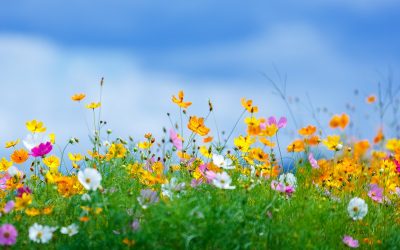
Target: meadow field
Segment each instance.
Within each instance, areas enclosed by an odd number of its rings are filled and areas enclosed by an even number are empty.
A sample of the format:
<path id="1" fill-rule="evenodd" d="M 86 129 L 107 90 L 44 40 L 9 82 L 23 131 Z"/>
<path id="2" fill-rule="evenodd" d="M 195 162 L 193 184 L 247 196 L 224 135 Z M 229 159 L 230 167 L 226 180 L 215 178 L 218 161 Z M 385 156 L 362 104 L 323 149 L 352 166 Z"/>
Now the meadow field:
<path id="1" fill-rule="evenodd" d="M 12 141 L 1 142 L 7 151 L 0 159 L 0 245 L 5 249 L 243 249 L 400 249 L 400 139 L 386 133 L 388 127 L 382 118 L 373 139 L 356 138 L 348 131 L 353 118 L 346 112 L 332 115 L 328 124 L 311 124 L 296 128 L 288 145 L 282 145 L 283 132 L 292 121 L 292 110 L 280 117 L 268 116 L 268 110 L 260 110 L 248 95 L 237 102 L 241 104 L 237 123 L 228 128 L 218 128 L 214 122 L 214 107 L 211 100 L 208 104 L 208 112 L 204 114 L 192 114 L 190 98 L 184 92 L 170 93 L 172 98 L 164 100 L 177 115 L 168 114 L 170 126 L 163 128 L 163 134 L 159 139 L 150 132 L 140 138 L 121 138 L 108 128 L 101 115 L 102 103 L 101 96 L 94 101 L 78 90 L 71 98 L 71 105 L 78 105 L 93 118 L 88 123 L 93 132 L 89 134 L 91 146 L 85 151 L 77 152 L 75 145 L 83 143 L 86 138 L 71 138 L 67 141 L 60 141 L 58 135 L 50 133 L 45 121 L 29 120 L 25 123 L 27 133 Z M 363 105 L 375 105 L 378 117 L 388 108 L 396 110 L 396 102 L 383 103 L 380 94 L 367 96 Z M 94 87 L 102 89 L 104 82 Z M 245 130 L 238 129 L 243 122 Z"/>

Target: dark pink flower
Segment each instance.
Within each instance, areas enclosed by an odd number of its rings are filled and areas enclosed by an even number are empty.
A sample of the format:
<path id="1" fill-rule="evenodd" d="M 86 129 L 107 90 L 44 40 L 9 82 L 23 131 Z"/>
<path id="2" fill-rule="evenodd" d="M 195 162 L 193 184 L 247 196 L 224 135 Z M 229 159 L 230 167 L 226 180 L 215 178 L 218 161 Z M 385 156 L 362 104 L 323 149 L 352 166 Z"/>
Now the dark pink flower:
<path id="1" fill-rule="evenodd" d="M 34 157 L 40 157 L 44 156 L 50 152 L 51 152 L 52 148 L 52 146 L 51 142 L 47 142 L 45 143 L 41 143 L 37 146 L 31 149 L 31 155 Z"/>
<path id="2" fill-rule="evenodd" d="M 351 248 L 357 248 L 359 247 L 359 243 L 358 240 L 352 238 L 351 236 L 345 235 L 343 239 L 343 243 L 350 247 Z"/>
<path id="3" fill-rule="evenodd" d="M 396 166 L 396 170 L 399 174 L 400 172 L 400 165 L 399 160 L 398 162 L 395 158 L 394 161 L 394 162 Z"/>
<path id="4" fill-rule="evenodd" d="M 18 233 L 14 226 L 10 224 L 3 224 L 0 228 L 0 245 L 5 246 L 10 246 L 15 244 L 16 243 L 16 239 L 18 235 Z"/>
<path id="5" fill-rule="evenodd" d="M 25 187 L 18 188 L 17 191 L 17 197 L 22 197 L 23 193 L 31 194 L 32 192 L 29 187 L 23 186 Z"/>

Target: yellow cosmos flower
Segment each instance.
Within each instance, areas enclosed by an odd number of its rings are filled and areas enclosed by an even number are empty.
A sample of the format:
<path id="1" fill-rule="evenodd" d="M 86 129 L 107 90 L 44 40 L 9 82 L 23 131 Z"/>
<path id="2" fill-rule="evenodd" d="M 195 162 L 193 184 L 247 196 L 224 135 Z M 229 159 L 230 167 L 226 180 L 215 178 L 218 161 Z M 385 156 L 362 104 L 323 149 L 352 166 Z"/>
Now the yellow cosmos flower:
<path id="1" fill-rule="evenodd" d="M 49 136 L 49 137 L 51 144 L 53 144 L 54 146 L 56 138 L 56 137 L 54 133 L 50 133 Z"/>
<path id="2" fill-rule="evenodd" d="M 126 154 L 127 150 L 122 143 L 112 143 L 108 150 L 107 154 L 106 155 L 107 159 L 109 160 L 113 158 L 124 158 Z"/>
<path id="3" fill-rule="evenodd" d="M 76 154 L 68 153 L 68 156 L 71 161 L 76 162 L 83 160 L 83 155 L 79 154 L 80 153 Z"/>
<path id="4" fill-rule="evenodd" d="M 240 136 L 234 139 L 234 144 L 240 151 L 244 152 L 248 151 L 248 150 L 253 143 L 255 143 L 255 139 L 249 136 Z"/>
<path id="5" fill-rule="evenodd" d="M 77 93 L 79 94 L 75 94 L 70 98 L 74 101 L 78 101 L 78 102 L 82 100 L 86 97 L 86 95 L 82 93 Z"/>
<path id="6" fill-rule="evenodd" d="M 27 208 L 25 211 L 25 213 L 29 216 L 33 217 L 41 214 L 40 210 L 36 208 Z"/>
<path id="7" fill-rule="evenodd" d="M 16 210 L 20 210 L 27 207 L 28 206 L 32 203 L 32 197 L 31 195 L 27 193 L 23 193 L 21 197 L 16 197 L 15 204 L 15 208 Z"/>
<path id="8" fill-rule="evenodd" d="M 5 148 L 9 148 L 14 147 L 21 141 L 18 139 L 14 141 L 9 141 L 5 143 Z"/>
<path id="9" fill-rule="evenodd" d="M 287 151 L 290 152 L 303 152 L 305 149 L 305 144 L 303 140 L 299 139 L 297 139 L 287 146 Z"/>
<path id="10" fill-rule="evenodd" d="M 42 133 L 46 131 L 46 127 L 45 129 L 43 122 L 37 121 L 38 120 L 34 120 L 26 122 L 26 127 L 30 132 L 35 133 Z"/>
<path id="11" fill-rule="evenodd" d="M 93 110 L 98 108 L 101 107 L 101 103 L 99 102 L 95 103 L 97 102 L 91 102 L 91 103 L 86 105 L 87 110 L 88 109 L 92 109 Z"/>
<path id="12" fill-rule="evenodd" d="M 10 167 L 14 164 L 13 163 L 12 161 L 7 161 L 7 159 L 3 157 L 0 162 L 0 172 L 7 171 L 9 167 Z"/>
<path id="13" fill-rule="evenodd" d="M 272 148 L 275 147 L 275 143 L 271 141 L 264 137 L 259 137 L 259 141 L 265 145 Z"/>
<path id="14" fill-rule="evenodd" d="M 257 106 L 253 106 L 253 101 L 251 100 L 247 100 L 244 98 L 242 98 L 241 101 L 242 106 L 249 112 L 251 113 L 255 113 L 258 112 L 258 108 Z"/>
<path id="15" fill-rule="evenodd" d="M 138 145 L 139 148 L 142 149 L 146 150 L 150 148 L 152 147 L 150 146 L 154 145 L 150 142 L 148 141 L 142 141 L 144 142 L 139 142 Z"/>
<path id="16" fill-rule="evenodd" d="M 327 136 L 327 137 L 324 141 L 323 139 L 323 143 L 329 150 L 336 151 L 340 150 L 342 146 L 343 146 L 341 141 L 340 140 L 340 136 L 336 135 L 332 135 L 334 136 Z"/>
<path id="17" fill-rule="evenodd" d="M 51 155 L 52 156 L 48 156 L 43 159 L 43 163 L 48 167 L 49 167 L 51 171 L 58 170 L 58 168 L 60 165 L 60 160 L 57 156 Z"/>
<path id="18" fill-rule="evenodd" d="M 400 150 L 400 140 L 395 138 L 394 138 L 387 140 L 386 148 L 391 151 L 394 152 L 399 152 Z"/>
<path id="19" fill-rule="evenodd" d="M 200 136 L 204 136 L 208 134 L 210 130 L 210 129 L 205 126 L 204 122 L 204 118 L 199 118 L 195 116 L 191 116 L 189 120 L 188 127 L 190 130 L 200 135 Z"/>
<path id="20" fill-rule="evenodd" d="M 189 107 L 192 103 L 193 102 L 186 102 L 182 101 L 184 100 L 184 93 L 181 89 L 178 94 L 178 97 L 172 96 L 172 102 L 173 102 L 179 106 L 180 107 L 185 109 Z"/>
<path id="21" fill-rule="evenodd" d="M 212 154 L 210 149 L 209 151 L 209 147 L 207 147 L 203 145 L 203 147 L 202 145 L 199 149 L 199 151 L 204 157 L 208 158 L 212 158 Z"/>

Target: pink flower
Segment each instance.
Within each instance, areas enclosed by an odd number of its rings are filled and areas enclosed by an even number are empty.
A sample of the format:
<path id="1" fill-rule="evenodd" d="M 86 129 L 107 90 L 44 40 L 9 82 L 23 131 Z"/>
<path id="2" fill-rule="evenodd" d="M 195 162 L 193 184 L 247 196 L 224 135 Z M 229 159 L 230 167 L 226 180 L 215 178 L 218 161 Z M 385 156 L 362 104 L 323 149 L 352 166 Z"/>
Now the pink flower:
<path id="1" fill-rule="evenodd" d="M 359 247 L 359 243 L 358 240 L 353 239 L 351 236 L 345 235 L 343 238 L 343 243 L 350 247 L 351 248 L 357 248 Z"/>
<path id="2" fill-rule="evenodd" d="M 206 171 L 206 177 L 208 182 L 210 182 L 215 179 L 216 175 L 217 174 L 213 171 Z"/>
<path id="3" fill-rule="evenodd" d="M 277 191 L 280 192 L 285 192 L 286 190 L 286 188 L 284 184 L 279 182 L 275 180 L 274 179 L 271 183 L 271 187 L 272 189 Z"/>
<path id="4" fill-rule="evenodd" d="M 15 204 L 16 203 L 12 200 L 8 201 L 5 205 L 3 210 L 5 212 L 3 213 L 8 213 L 14 208 Z"/>
<path id="5" fill-rule="evenodd" d="M 16 243 L 16 239 L 18 235 L 18 233 L 14 226 L 10 224 L 3 224 L 0 228 L 0 245 L 5 246 L 10 246 L 15 244 Z"/>
<path id="6" fill-rule="evenodd" d="M 200 179 L 195 180 L 197 179 L 192 179 L 191 183 L 191 187 L 195 188 L 196 187 L 202 184 L 204 182 L 202 181 L 204 180 Z"/>
<path id="7" fill-rule="evenodd" d="M 394 162 L 396 166 L 396 170 L 399 174 L 400 172 L 400 163 L 395 159 L 394 158 Z"/>
<path id="8" fill-rule="evenodd" d="M 31 155 L 34 157 L 41 157 L 47 154 L 52 151 L 52 146 L 51 142 L 47 142 L 45 143 L 41 143 L 37 146 L 31 149 Z"/>
<path id="9" fill-rule="evenodd" d="M 312 168 L 317 169 L 319 169 L 319 166 L 317 161 L 314 157 L 312 153 L 310 153 L 308 157 L 310 164 L 312 167 Z"/>
<path id="10" fill-rule="evenodd" d="M 277 123 L 275 116 L 274 118 L 274 116 L 270 116 L 268 120 L 268 124 L 270 125 L 274 124 L 275 125 L 280 129 L 286 127 L 287 123 L 287 118 L 285 117 L 281 117 Z"/>
<path id="11" fill-rule="evenodd" d="M 368 192 L 368 196 L 374 201 L 379 202 L 377 203 L 382 203 L 383 199 L 383 189 L 379 187 L 379 186 L 375 184 L 371 184 L 370 187 L 370 191 Z"/>
<path id="12" fill-rule="evenodd" d="M 172 143 L 177 149 L 178 150 L 182 150 L 182 140 L 176 132 L 172 129 L 170 131 L 170 139 Z"/>
<path id="13" fill-rule="evenodd" d="M 7 182 L 10 178 L 11 177 L 7 174 L 5 175 L 1 178 L 0 179 L 0 190 L 5 190 L 7 187 Z"/>
<path id="14" fill-rule="evenodd" d="M 29 187 L 25 186 L 24 187 L 18 188 L 17 191 L 17 197 L 22 197 L 23 193 L 31 194 L 32 192 Z"/>

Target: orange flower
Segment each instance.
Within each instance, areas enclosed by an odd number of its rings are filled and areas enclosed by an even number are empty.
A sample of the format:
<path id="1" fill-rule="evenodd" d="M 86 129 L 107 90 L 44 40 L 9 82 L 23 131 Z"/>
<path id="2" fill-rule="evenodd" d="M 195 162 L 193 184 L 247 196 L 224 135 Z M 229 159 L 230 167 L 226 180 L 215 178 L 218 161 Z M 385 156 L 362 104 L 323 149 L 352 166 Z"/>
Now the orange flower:
<path id="1" fill-rule="evenodd" d="M 331 119 L 329 124 L 331 128 L 336 128 L 340 127 L 343 131 L 349 123 L 350 119 L 350 118 L 347 114 L 343 113 L 342 115 L 334 115 Z"/>
<path id="2" fill-rule="evenodd" d="M 383 130 L 381 127 L 378 131 L 377 135 L 374 137 L 374 144 L 379 144 L 382 140 L 383 142 L 384 137 Z"/>
<path id="3" fill-rule="evenodd" d="M 253 106 L 253 101 L 251 100 L 247 100 L 244 98 L 242 98 L 241 101 L 242 106 L 249 112 L 251 113 L 255 113 L 258 112 L 258 108 L 257 106 Z"/>
<path id="4" fill-rule="evenodd" d="M 195 116 L 191 116 L 188 124 L 188 128 L 192 131 L 200 135 L 200 136 L 204 136 L 208 134 L 210 130 L 210 129 L 205 126 L 204 123 L 204 118 L 199 118 Z"/>
<path id="5" fill-rule="evenodd" d="M 204 144 L 205 143 L 208 143 L 212 141 L 213 139 L 213 137 L 211 136 L 209 136 L 203 139 Z"/>
<path id="6" fill-rule="evenodd" d="M 265 145 L 272 148 L 275 147 L 275 143 L 271 141 L 264 137 L 259 137 L 259 141 Z"/>
<path id="7" fill-rule="evenodd" d="M 173 102 L 179 106 L 180 107 L 185 109 L 189 107 L 192 103 L 193 102 L 185 102 L 183 101 L 184 97 L 184 93 L 181 89 L 178 94 L 178 98 L 176 98 L 173 94 L 172 98 L 172 102 Z"/>
<path id="8" fill-rule="evenodd" d="M 15 150 L 11 156 L 11 160 L 15 163 L 17 164 L 21 164 L 25 162 L 29 157 L 29 156 L 28 152 L 24 149 L 19 149 L 21 150 Z"/>
<path id="9" fill-rule="evenodd" d="M 298 139 L 294 141 L 287 147 L 287 151 L 290 152 L 301 152 L 305 150 L 305 145 L 303 140 Z"/>
<path id="10" fill-rule="evenodd" d="M 86 95 L 82 93 L 78 93 L 80 94 L 75 94 L 70 98 L 74 101 L 78 101 L 78 102 L 82 100 L 86 97 Z"/>
<path id="11" fill-rule="evenodd" d="M 370 144 L 368 140 L 363 140 L 354 144 L 354 154 L 356 158 L 358 158 L 362 156 L 367 152 L 370 147 Z"/>
<path id="12" fill-rule="evenodd" d="M 377 99 L 375 95 L 370 95 L 366 98 L 366 102 L 369 104 L 371 104 L 377 101 L 375 100 Z"/>
<path id="13" fill-rule="evenodd" d="M 316 131 L 316 127 L 311 125 L 306 126 L 308 127 L 304 127 L 299 130 L 298 133 L 303 136 L 309 136 L 315 133 Z"/>
<path id="14" fill-rule="evenodd" d="M 321 140 L 320 140 L 319 136 L 315 135 L 304 139 L 304 141 L 307 145 L 311 146 L 315 146 L 319 144 Z"/>

